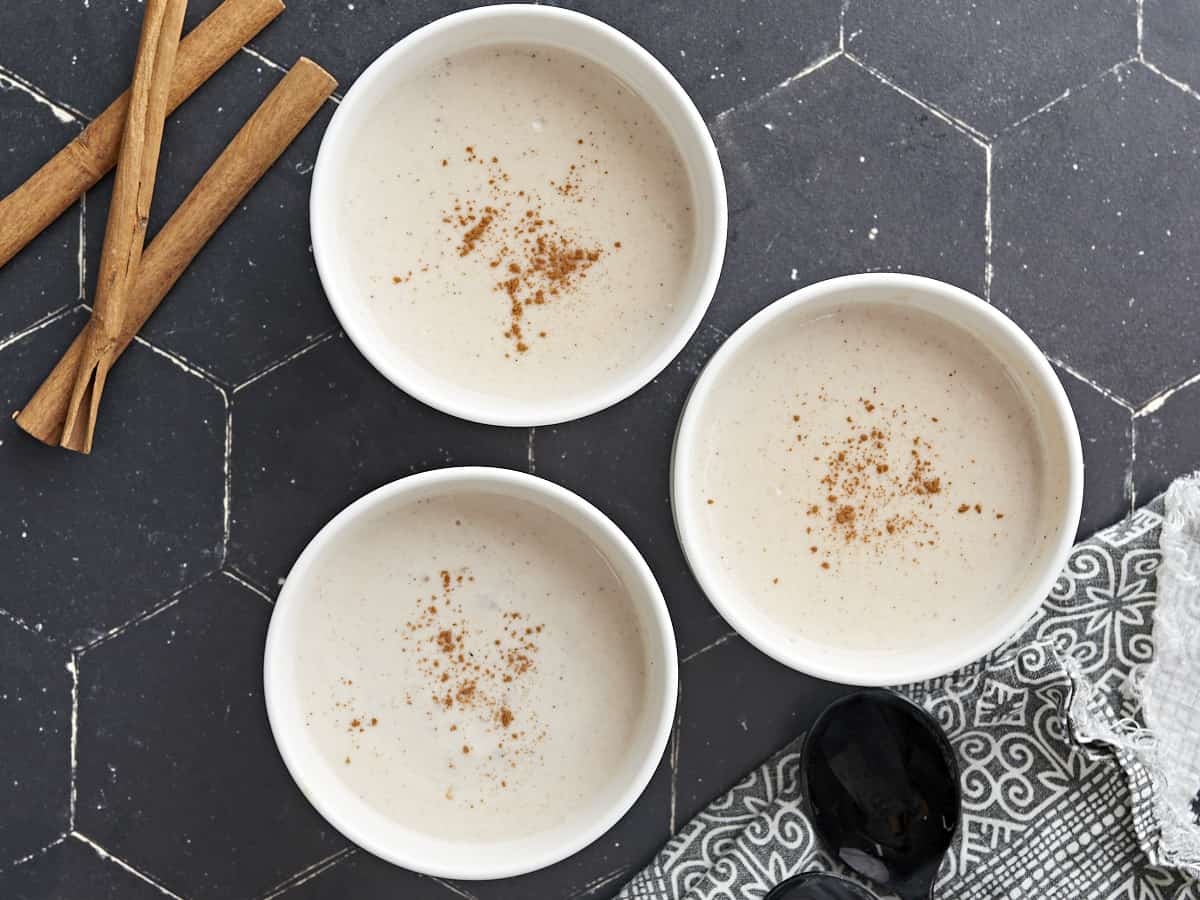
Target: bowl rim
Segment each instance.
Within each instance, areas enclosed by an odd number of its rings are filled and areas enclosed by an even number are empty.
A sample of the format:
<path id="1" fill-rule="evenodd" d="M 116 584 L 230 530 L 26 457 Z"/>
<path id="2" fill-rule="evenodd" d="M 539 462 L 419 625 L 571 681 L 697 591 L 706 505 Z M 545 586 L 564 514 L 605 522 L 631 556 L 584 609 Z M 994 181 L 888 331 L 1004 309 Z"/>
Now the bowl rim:
<path id="1" fill-rule="evenodd" d="M 597 507 L 565 487 L 532 474 L 496 467 L 465 466 L 435 469 L 397 479 L 371 491 L 345 507 L 317 532 L 297 558 L 275 601 L 267 631 L 263 667 L 264 697 L 270 731 L 288 772 L 310 804 L 334 828 L 359 847 L 388 862 L 430 876 L 469 880 L 507 878 L 535 871 L 572 856 L 601 837 L 625 815 L 645 791 L 664 754 L 673 728 L 678 694 L 678 652 L 668 607 L 654 574 L 629 537 Z M 658 675 L 647 680 L 647 695 L 660 704 L 660 712 L 646 753 L 639 761 L 633 778 L 618 792 L 614 790 L 602 814 L 557 843 L 545 842 L 524 857 L 510 856 L 505 864 L 488 867 L 475 863 L 470 853 L 456 852 L 436 861 L 405 848 L 377 840 L 362 823 L 330 803 L 306 779 L 307 752 L 296 741 L 296 718 L 287 714 L 281 661 L 291 648 L 284 636 L 292 596 L 300 591 L 314 560 L 326 545 L 363 516 L 400 498 L 440 486 L 453 490 L 470 486 L 515 489 L 530 503 L 545 498 L 557 503 L 550 511 L 566 516 L 558 507 L 599 532 L 634 573 L 638 583 L 629 587 L 633 603 L 648 613 L 646 627 L 651 628 L 650 641 L 663 649 L 661 664 L 654 667 Z M 461 844 L 460 852 L 473 845 Z"/>
<path id="2" fill-rule="evenodd" d="M 534 427 L 565 423 L 602 411 L 634 394 L 661 373 L 682 350 L 700 324 L 712 301 L 724 262 L 728 227 L 728 204 L 723 171 L 713 138 L 694 102 L 670 71 L 652 54 L 627 35 L 603 21 L 575 11 L 541 5 L 510 3 L 480 7 L 449 14 L 411 32 L 376 58 L 351 84 L 326 128 L 315 161 L 309 200 L 310 237 L 315 265 L 326 296 L 343 331 L 372 366 L 397 387 L 427 406 L 462 419 L 493 426 Z M 478 21 L 519 18 L 552 20 L 563 28 L 589 32 L 621 46 L 635 63 L 660 84 L 684 120 L 686 133 L 671 134 L 677 143 L 692 146 L 700 163 L 690 180 L 694 190 L 712 195 L 713 220 L 711 229 L 696 234 L 697 257 L 692 266 L 703 270 L 698 289 L 678 305 L 688 304 L 688 312 L 657 353 L 580 397 L 539 407 L 513 407 L 490 396 L 472 400 L 451 396 L 379 341 L 373 340 L 373 329 L 344 273 L 338 271 L 334 262 L 337 227 L 326 211 L 335 205 L 338 173 L 332 158 L 343 141 L 356 105 L 414 46 Z"/>
<path id="3" fill-rule="evenodd" d="M 794 670 L 832 682 L 865 687 L 876 687 L 924 681 L 952 672 L 987 655 L 1012 636 L 1039 607 L 1055 583 L 1073 545 L 1082 508 L 1083 458 L 1077 423 L 1066 393 L 1048 360 L 1031 338 L 1003 312 L 970 292 L 938 280 L 904 273 L 863 273 L 830 278 L 796 290 L 766 306 L 737 329 L 712 356 L 691 388 L 677 427 L 671 455 L 671 506 L 676 532 L 688 566 L 710 602 L 735 631 L 763 653 Z M 1063 431 L 1065 444 L 1066 480 L 1063 503 L 1053 525 L 1058 531 L 1050 553 L 1019 603 L 1014 602 L 1011 611 L 972 641 L 957 641 L 948 648 L 937 647 L 923 663 L 905 667 L 889 662 L 876 674 L 857 667 L 810 658 L 802 648 L 777 639 L 769 630 L 757 627 L 738 601 L 722 591 L 707 558 L 696 520 L 697 507 L 686 489 L 694 462 L 700 408 L 744 345 L 799 306 L 858 288 L 885 288 L 933 295 L 946 302 L 973 310 L 1014 346 L 1051 402 L 1052 418 Z M 976 333 L 978 341 L 991 348 L 997 339 Z"/>

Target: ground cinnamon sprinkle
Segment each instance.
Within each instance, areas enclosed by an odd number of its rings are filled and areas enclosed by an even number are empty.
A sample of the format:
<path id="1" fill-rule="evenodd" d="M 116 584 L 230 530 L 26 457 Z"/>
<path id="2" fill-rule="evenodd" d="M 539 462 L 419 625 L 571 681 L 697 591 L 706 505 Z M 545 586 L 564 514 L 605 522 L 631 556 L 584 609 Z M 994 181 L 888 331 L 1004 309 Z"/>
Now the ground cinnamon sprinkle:
<path id="1" fill-rule="evenodd" d="M 910 540 L 917 549 L 936 546 L 939 540 L 934 514 L 946 501 L 946 492 L 953 487 L 937 470 L 940 457 L 936 444 L 945 426 L 911 437 L 901 437 L 900 431 L 917 414 L 904 403 L 894 406 L 860 396 L 857 402 L 865 416 L 845 416 L 845 429 L 831 435 L 808 434 L 803 428 L 801 414 L 790 414 L 790 428 L 800 430 L 788 439 L 788 452 L 806 452 L 805 445 L 815 446 L 814 461 L 824 462 L 824 474 L 819 483 L 822 501 L 805 505 L 805 515 L 818 521 L 817 527 L 829 538 L 819 566 L 828 570 L 838 544 L 875 545 L 882 553 L 883 541 Z M 820 403 L 840 403 L 823 386 L 816 397 Z M 958 503 L 957 512 L 982 511 L 981 503 Z M 811 545 L 809 554 L 816 555 L 819 547 Z M 896 465 L 897 457 L 907 460 L 904 465 Z"/>
<path id="2" fill-rule="evenodd" d="M 424 592 L 415 598 L 413 616 L 400 631 L 401 651 L 413 654 L 419 675 L 426 680 L 428 704 L 426 715 L 440 728 L 457 733 L 468 718 L 476 724 L 472 742 L 461 744 L 461 754 L 471 756 L 483 776 L 499 778 L 500 772 L 510 770 L 518 757 L 538 753 L 538 746 L 547 734 L 536 709 L 522 707 L 530 702 L 527 676 L 537 668 L 543 626 L 518 610 L 505 611 L 498 621 L 473 611 L 477 608 L 464 604 L 457 592 L 476 583 L 468 570 L 441 569 L 434 577 L 426 576 Z M 354 716 L 350 731 L 365 732 L 364 722 L 376 726 L 378 717 Z M 495 745 L 479 747 L 481 734 Z"/>
<path id="3" fill-rule="evenodd" d="M 494 290 L 505 299 L 502 333 L 519 356 L 531 350 L 533 336 L 546 339 L 546 329 L 530 329 L 527 320 L 534 308 L 578 292 L 590 269 L 600 261 L 605 252 L 600 245 L 547 215 L 537 188 L 512 189 L 510 176 L 496 156 L 484 157 L 472 145 L 465 148 L 465 162 L 485 167 L 487 177 L 482 197 L 460 197 L 442 214 L 441 222 L 451 230 L 457 257 L 485 256 L 489 268 L 504 274 L 494 284 Z M 548 180 L 549 187 L 560 197 L 584 204 L 589 191 L 600 189 L 597 180 L 608 173 L 582 156 L 569 166 L 564 178 Z M 612 250 L 620 251 L 622 241 L 611 241 Z"/>
<path id="4" fill-rule="evenodd" d="M 490 207 L 485 207 L 485 213 L 463 234 L 459 250 L 459 256 L 467 256 L 474 251 L 478 243 L 494 220 L 494 210 Z M 469 220 L 473 221 L 477 218 L 473 214 L 469 216 Z"/>

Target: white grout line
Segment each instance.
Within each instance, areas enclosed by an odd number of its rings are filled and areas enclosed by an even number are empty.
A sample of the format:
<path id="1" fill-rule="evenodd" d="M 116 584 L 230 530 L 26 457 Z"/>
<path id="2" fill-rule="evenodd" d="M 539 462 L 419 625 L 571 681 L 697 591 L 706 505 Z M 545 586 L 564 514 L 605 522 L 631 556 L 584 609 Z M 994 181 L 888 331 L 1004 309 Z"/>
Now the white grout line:
<path id="1" fill-rule="evenodd" d="M 239 49 L 247 54 L 272 69 L 285 73 L 290 70 L 286 67 L 271 59 L 251 45 L 246 45 Z M 337 105 L 340 103 L 344 95 L 334 92 L 327 99 Z"/>
<path id="2" fill-rule="evenodd" d="M 1068 88 L 1035 110 L 1023 116 L 1001 129 L 1000 135 L 1014 131 L 1029 121 L 1041 115 L 1072 95 L 1073 90 L 1081 90 L 1088 85 L 1084 84 L 1072 88 Z"/>
<path id="3" fill-rule="evenodd" d="M 1169 75 L 1160 69 L 1154 64 L 1145 60 L 1141 60 L 1141 64 L 1147 69 L 1167 82 L 1195 99 L 1200 100 L 1200 91 L 1188 83 L 1173 77 Z"/>
<path id="4" fill-rule="evenodd" d="M 0 607 L 0 618 L 2 618 L 31 634 L 49 643 L 53 644 L 58 643 L 43 633 L 41 623 L 34 625 L 29 624 L 25 619 L 6 609 Z"/>
<path id="5" fill-rule="evenodd" d="M 1139 61 L 1145 61 L 1144 48 L 1144 0 L 1136 0 L 1136 56 Z"/>
<path id="6" fill-rule="evenodd" d="M 985 147 L 985 206 L 984 210 L 985 248 L 984 300 L 990 303 L 993 276 L 993 150 L 990 144 Z"/>
<path id="7" fill-rule="evenodd" d="M 716 114 L 712 120 L 713 124 L 718 124 L 732 114 L 752 107 L 795 82 L 817 71 L 836 59 L 844 55 L 840 49 L 819 59 L 807 67 L 785 79 L 761 94 Z"/>
<path id="8" fill-rule="evenodd" d="M 66 124 L 82 124 L 88 122 L 88 117 L 79 111 L 68 106 L 54 101 L 42 90 L 30 82 L 5 67 L 0 66 L 0 84 L 8 84 L 12 88 L 26 94 L 39 103 L 49 108 L 59 122 Z"/>
<path id="9" fill-rule="evenodd" d="M 1085 384 L 1105 397 L 1130 412 L 1134 412 L 1134 407 L 1130 402 L 1115 393 L 1092 380 L 1065 362 L 1046 353 L 1047 360 L 1079 381 Z"/>
<path id="10" fill-rule="evenodd" d="M 263 590 L 255 585 L 235 570 L 228 568 L 221 570 L 221 574 L 250 591 L 262 599 L 269 605 L 274 605 L 274 600 Z"/>
<path id="11" fill-rule="evenodd" d="M 10 869 L 20 866 L 42 855 L 65 841 L 69 835 L 65 833 L 49 843 L 21 857 L 4 864 L 0 864 L 0 872 L 6 871 Z"/>
<path id="12" fill-rule="evenodd" d="M 86 192 L 80 197 L 78 264 L 79 281 L 78 290 L 78 302 L 86 300 L 86 278 L 87 274 L 86 255 L 86 203 L 87 197 Z"/>
<path id="13" fill-rule="evenodd" d="M 222 390 L 222 395 L 226 408 L 226 429 L 223 453 L 223 487 L 222 506 L 223 528 L 221 560 L 222 566 L 226 563 L 229 553 L 231 534 L 232 482 L 232 449 L 233 427 L 232 406 L 228 395 Z"/>
<path id="14" fill-rule="evenodd" d="M 25 328 L 0 340 L 0 351 L 17 342 L 69 315 L 77 309 L 77 303 L 73 303 L 57 308 Z"/>
<path id="15" fill-rule="evenodd" d="M 126 621 L 111 628 L 92 640 L 73 648 L 77 655 L 76 660 L 83 654 L 89 652 L 116 637 L 171 608 L 179 603 L 183 595 L 214 575 L 217 570 L 211 570 L 176 591 L 163 603 L 137 615 Z"/>
<path id="16" fill-rule="evenodd" d="M 227 394 L 226 389 L 216 376 L 175 352 L 164 349 L 152 343 L 139 335 L 135 335 L 133 340 L 140 345 L 169 360 L 182 370 L 195 377 L 211 385 L 223 395 Z"/>
<path id="17" fill-rule="evenodd" d="M 1014 131 L 1024 124 L 1048 111 L 1072 95 L 1087 89 L 1093 84 L 1118 72 L 1123 68 L 1137 61 L 1135 57 L 1120 61 L 1099 73 L 1096 77 L 1089 81 L 1066 89 L 1037 109 L 1025 115 L 1003 128 L 997 137 Z"/>
<path id="18" fill-rule="evenodd" d="M 1171 387 L 1156 395 L 1133 413 L 1135 418 L 1155 413 L 1176 393 L 1200 382 L 1200 372 Z"/>
<path id="19" fill-rule="evenodd" d="M 738 634 L 734 631 L 729 631 L 718 638 L 709 644 L 691 653 L 680 660 L 680 665 L 685 664 L 696 658 L 721 645 Z"/>
<path id="20" fill-rule="evenodd" d="M 260 896 L 258 900 L 273 900 L 290 890 L 307 882 L 340 863 L 345 859 L 359 852 L 357 846 L 344 847 L 313 864 L 295 873 L 271 888 L 264 894 Z"/>
<path id="21" fill-rule="evenodd" d="M 231 393 L 236 394 L 252 384 L 329 341 L 338 337 L 340 333 L 335 330 L 319 336 L 308 344 L 252 375 L 247 379 L 233 387 Z"/>
<path id="22" fill-rule="evenodd" d="M 677 689 L 675 721 L 673 727 L 669 747 L 670 783 L 670 796 L 668 826 L 668 835 L 673 836 L 677 830 L 678 768 L 682 731 L 682 680 L 680 680 Z"/>
<path id="23" fill-rule="evenodd" d="M 1137 454 L 1137 420 L 1135 415 L 1130 422 L 1130 438 L 1131 442 L 1129 467 L 1126 474 L 1124 489 L 1129 498 L 1129 512 L 1131 516 L 1136 511 L 1136 495 L 1135 469 Z"/>
<path id="24" fill-rule="evenodd" d="M 845 52 L 844 56 L 849 61 L 878 80 L 886 86 L 899 93 L 937 118 L 963 133 L 981 147 L 988 147 L 989 138 L 969 124 L 928 101 L 922 99 L 892 80 L 887 76 L 850 52 Z"/>
<path id="25" fill-rule="evenodd" d="M 430 880 L 465 900 L 478 900 L 475 896 L 457 885 L 440 878 L 432 877 Z"/>
<path id="26" fill-rule="evenodd" d="M 240 48 L 242 52 L 247 54 L 270 68 L 284 73 L 288 72 L 288 68 L 272 60 L 250 45 L 246 45 Z"/>
<path id="27" fill-rule="evenodd" d="M 536 427 L 531 427 L 528 432 L 527 447 L 527 466 L 529 474 L 534 474 L 536 471 L 535 448 L 535 439 Z"/>
<path id="28" fill-rule="evenodd" d="M 77 831 L 72 831 L 69 836 L 79 841 L 94 850 L 101 859 L 112 862 L 138 878 L 159 890 L 162 894 L 175 900 L 183 900 L 183 898 L 171 891 L 159 882 L 108 851 L 99 844 Z"/>
<path id="29" fill-rule="evenodd" d="M 72 677 L 72 697 L 69 744 L 70 772 L 68 829 L 74 831 L 76 820 L 77 798 L 77 758 L 78 736 L 79 688 L 79 667 L 78 656 L 73 652 L 66 666 Z"/>
<path id="30" fill-rule="evenodd" d="M 844 53 L 845 49 L 845 17 L 849 0 L 843 0 L 839 7 L 838 26 L 838 51 Z"/>
<path id="31" fill-rule="evenodd" d="M 604 887 L 632 873 L 632 866 L 626 865 L 598 877 L 586 883 L 580 891 L 573 895 L 574 900 L 583 900 Z"/>

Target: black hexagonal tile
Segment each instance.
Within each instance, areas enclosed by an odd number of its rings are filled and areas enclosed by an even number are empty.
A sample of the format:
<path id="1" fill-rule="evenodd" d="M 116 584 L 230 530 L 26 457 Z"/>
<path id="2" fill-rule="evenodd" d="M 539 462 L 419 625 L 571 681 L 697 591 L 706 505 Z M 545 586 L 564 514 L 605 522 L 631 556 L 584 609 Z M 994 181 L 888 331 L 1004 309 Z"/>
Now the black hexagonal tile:
<path id="1" fill-rule="evenodd" d="M 417 28 L 450 13 L 486 4 L 467 0 L 409 0 L 403 3 L 381 3 L 376 0 L 290 0 L 287 11 L 268 29 L 252 42 L 252 46 L 276 62 L 287 64 L 299 54 L 310 54 L 339 80 L 341 92 L 382 52 Z M 214 0 L 201 0 L 208 5 Z"/>
<path id="2" fill-rule="evenodd" d="M 675 74 L 705 116 L 711 116 L 756 97 L 838 49 L 839 0 L 769 0 L 752 3 L 714 3 L 706 5 L 702 13 L 689 0 L 657 0 L 649 3 L 630 0 L 567 0 L 560 4 L 599 18 L 628 34 L 654 54 Z"/>
<path id="3" fill-rule="evenodd" d="M 527 459 L 527 430 L 482 427 L 436 412 L 407 396 L 377 373 L 346 338 L 338 336 L 233 394 L 231 564 L 272 593 L 308 540 L 339 510 L 369 490 L 412 472 L 452 465 L 495 465 L 524 470 Z"/>
<path id="4" fill-rule="evenodd" d="M 697 650 L 729 629 L 708 601 L 690 572 L 676 538 L 670 503 L 670 459 L 675 430 L 686 396 L 703 365 L 724 340 L 724 334 L 709 326 L 703 326 L 672 365 L 648 386 L 615 407 L 581 421 L 536 430 L 534 450 L 537 474 L 569 487 L 599 507 L 630 537 L 651 567 L 663 591 L 670 609 L 681 656 Z"/>
<path id="5" fill-rule="evenodd" d="M 215 575 L 183 594 L 178 603 L 80 656 L 77 828 L 105 848 L 172 889 L 191 898 L 253 897 L 344 845 L 344 839 L 320 819 L 291 780 L 278 755 L 268 727 L 262 689 L 261 665 L 270 608 L 260 597 L 224 575 Z"/>
<path id="6" fill-rule="evenodd" d="M 1200 159 L 1200 103 L 1136 64 L 1105 77 L 999 139 L 995 147 L 993 183 L 994 232 L 992 301 L 1031 333 L 1047 351 L 1136 406 L 1200 368 L 1200 181 L 1194 176 Z"/>
<path id="7" fill-rule="evenodd" d="M 0 6 L 0 64 L 34 83 L 50 97 L 94 117 L 128 86 L 131 78 L 141 19 L 141 4 L 101 2 L 80 3 L 75 0 L 46 0 L 38 3 L 5 3 Z"/>
<path id="8" fill-rule="evenodd" d="M 1076 539 L 1082 539 L 1119 520 L 1129 513 L 1132 494 L 1132 411 L 1072 374 L 1056 367 L 1056 371 L 1073 408 L 1080 432 L 1084 461 L 1084 481 L 1083 506 Z"/>
<path id="9" fill-rule="evenodd" d="M 676 788 L 676 823 L 680 827 L 777 749 L 804 732 L 828 703 L 852 689 L 806 676 L 778 664 L 736 635 L 681 665 L 681 727 Z"/>
<path id="10" fill-rule="evenodd" d="M 356 851 L 332 865 L 290 887 L 278 896 L 290 900 L 395 900 L 409 897 L 433 900 L 461 900 L 463 895 L 434 880 L 391 865 L 363 851 Z"/>
<path id="11" fill-rule="evenodd" d="M 902 86 L 986 134 L 994 135 L 1068 89 L 1077 87 L 1114 64 L 1132 58 L 1136 51 L 1136 9 L 1124 0 L 1092 0 L 1086 4 L 1068 0 L 985 0 L 975 3 L 932 2 L 901 8 L 885 0 L 850 0 L 845 17 L 845 48 Z"/>
<path id="12" fill-rule="evenodd" d="M 563 0 L 553 3 L 602 19 L 632 37 L 657 56 L 680 79 L 704 114 L 710 115 L 751 99 L 837 49 L 839 0 L 768 0 L 748 6 L 730 3 L 712 4 L 700 15 L 685 0 L 656 0 L 650 4 L 628 0 Z M 312 34 L 323 37 L 319 60 L 341 81 L 343 91 L 376 56 L 414 30 L 452 12 L 491 4 L 461 0 L 419 0 L 402 4 L 382 4 L 369 0 L 329 3 L 318 0 L 292 0 L 288 12 L 251 44 L 276 62 L 286 64 L 298 54 L 313 51 Z M 211 7 L 214 0 L 193 3 L 188 19 Z"/>
<path id="13" fill-rule="evenodd" d="M 0 894 L 8 900 L 162 900 L 166 895 L 158 888 L 81 841 L 69 837 L 48 850 L 14 868 L 0 873 Z"/>
<path id="14" fill-rule="evenodd" d="M 175 352 L 226 384 L 238 384 L 337 326 L 318 279 L 309 246 L 308 195 L 317 148 L 333 107 L 327 104 L 212 238 L 141 333 L 152 343 Z M 170 118 L 165 133 L 151 215 L 150 240 L 281 77 L 280 72 L 246 54 L 238 54 Z M 88 297 L 93 296 L 111 192 L 111 176 L 89 194 L 87 223 Z"/>
<path id="15" fill-rule="evenodd" d="M 1180 476 L 1200 470 L 1200 378 L 1173 393 L 1163 402 L 1135 419 L 1135 447 L 1134 482 L 1138 504 L 1144 504 L 1167 488 L 1171 481 Z"/>
<path id="16" fill-rule="evenodd" d="M 0 868 L 45 846 L 69 830 L 70 792 L 70 731 L 72 700 L 72 682 L 69 653 L 0 614 L 0 720 L 3 724 L 3 750 L 0 754 Z"/>
<path id="17" fill-rule="evenodd" d="M 151 350 L 135 343 L 114 368 L 105 391 L 92 455 L 85 456 L 42 445 L 6 420 L 0 428 L 0 553 L 6 577 L 0 589 L 0 606 L 66 642 L 82 644 L 159 603 L 220 565 L 223 534 L 224 447 L 226 426 L 225 404 L 217 390 Z M 21 408 L 87 319 L 81 312 L 51 322 L 0 352 L 0 409 L 6 414 Z"/>
<path id="18" fill-rule="evenodd" d="M 1145 59 L 1169 75 L 1190 85 L 1193 90 L 1200 90 L 1200 6 L 1190 0 L 1144 0 L 1143 15 L 1143 51 Z"/>
<path id="19" fill-rule="evenodd" d="M 8 336 L 20 331 L 51 312 L 76 302 L 80 293 L 79 282 L 80 204 L 76 203 L 0 270 L 0 344 Z M 81 127 L 73 121 L 62 121 L 59 113 L 20 86 L 0 75 L 0 199 L 16 189 L 56 152 L 79 133 Z M 0 65 L 4 39 L 0 36 Z"/>
<path id="20" fill-rule="evenodd" d="M 980 145 L 842 57 L 716 122 L 714 128 L 727 178 L 731 216 L 726 266 L 709 319 L 728 332 L 773 300 L 798 287 L 827 277 L 861 271 L 905 271 L 939 278 L 982 294 L 985 262 L 985 151 Z"/>

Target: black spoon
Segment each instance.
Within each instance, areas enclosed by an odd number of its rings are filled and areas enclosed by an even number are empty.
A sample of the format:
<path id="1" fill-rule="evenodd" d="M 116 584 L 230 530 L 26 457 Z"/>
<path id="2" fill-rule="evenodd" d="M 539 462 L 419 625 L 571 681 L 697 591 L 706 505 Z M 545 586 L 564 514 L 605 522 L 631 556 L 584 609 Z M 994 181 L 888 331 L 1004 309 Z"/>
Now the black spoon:
<path id="1" fill-rule="evenodd" d="M 948 741 L 934 718 L 917 705 L 887 690 L 874 689 L 857 692 L 834 702 L 820 715 L 806 738 L 801 759 L 801 787 L 809 815 L 819 840 L 834 857 L 902 900 L 928 900 L 941 863 L 958 823 L 960 804 L 958 765 Z M 873 900 L 863 888 L 835 876 L 811 872 L 798 875 L 776 886 L 763 900 Z"/>

